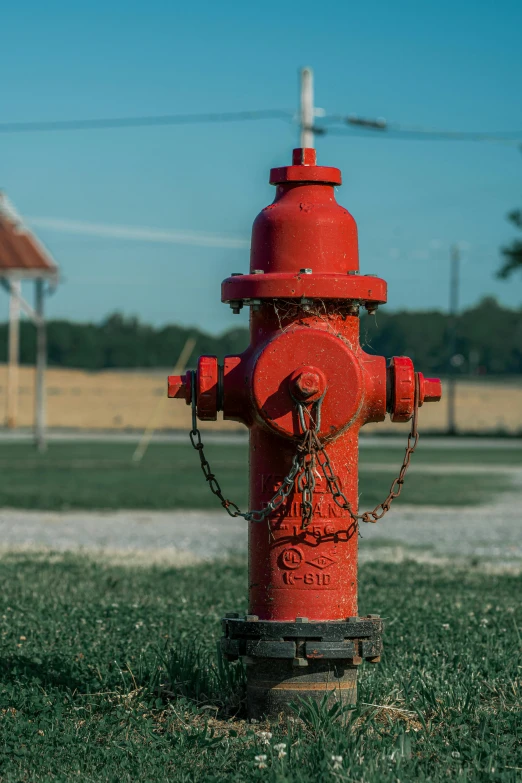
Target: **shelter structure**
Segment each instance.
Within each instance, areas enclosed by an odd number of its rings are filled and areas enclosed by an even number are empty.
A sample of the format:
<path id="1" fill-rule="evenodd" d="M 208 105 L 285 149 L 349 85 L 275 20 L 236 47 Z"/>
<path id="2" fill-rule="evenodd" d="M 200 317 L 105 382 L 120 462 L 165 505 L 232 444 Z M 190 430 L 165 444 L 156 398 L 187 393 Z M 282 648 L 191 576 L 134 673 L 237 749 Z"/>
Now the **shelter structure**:
<path id="1" fill-rule="evenodd" d="M 13 429 L 17 424 L 18 400 L 18 377 L 20 338 L 20 313 L 24 312 L 34 324 L 37 332 L 36 347 L 35 399 L 34 429 L 35 442 L 39 450 L 46 450 L 45 381 L 47 353 L 46 326 L 44 312 L 44 301 L 46 287 L 52 289 L 57 285 L 59 277 L 58 265 L 36 237 L 25 224 L 5 194 L 0 192 L 0 284 L 9 295 L 8 368 L 7 377 L 6 404 L 6 427 Z M 22 295 L 22 281 L 35 281 L 35 299 L 33 308 Z"/>

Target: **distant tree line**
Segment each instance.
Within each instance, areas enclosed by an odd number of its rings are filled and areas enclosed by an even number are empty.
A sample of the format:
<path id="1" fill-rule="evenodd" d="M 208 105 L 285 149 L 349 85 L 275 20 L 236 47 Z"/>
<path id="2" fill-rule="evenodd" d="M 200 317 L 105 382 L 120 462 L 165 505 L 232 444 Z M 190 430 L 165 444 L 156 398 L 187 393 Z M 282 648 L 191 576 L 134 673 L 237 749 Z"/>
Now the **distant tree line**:
<path id="1" fill-rule="evenodd" d="M 497 272 L 497 276 L 502 279 L 508 279 L 515 271 L 522 272 L 522 239 L 516 238 L 508 245 L 501 248 L 501 253 L 503 256 L 503 262 Z M 518 230 L 522 231 L 522 209 L 517 209 L 510 212 L 507 216 L 508 221 L 512 223 Z"/>
<path id="2" fill-rule="evenodd" d="M 456 320 L 457 341 L 456 352 L 452 357 L 449 352 L 450 316 L 439 311 L 386 313 L 386 307 L 377 312 L 376 316 L 362 318 L 361 342 L 367 351 L 389 357 L 395 355 L 409 355 L 425 375 L 429 373 L 446 375 L 450 364 L 457 373 L 476 375 L 522 374 L 522 308 L 512 309 L 502 307 L 493 297 L 486 297 L 477 305 L 464 311 Z"/>
<path id="3" fill-rule="evenodd" d="M 425 373 L 446 374 L 451 361 L 455 371 L 465 374 L 522 374 L 522 309 L 509 309 L 501 306 L 492 298 L 486 298 L 476 306 L 465 311 L 457 319 L 457 353 L 453 358 L 448 355 L 449 316 L 438 311 L 416 312 L 388 312 L 382 307 L 375 316 L 363 316 L 361 326 L 361 342 L 366 351 L 386 356 L 409 355 Z M 216 354 L 221 360 L 224 355 L 242 352 L 248 343 L 248 329 L 243 327 L 230 330 L 220 335 L 211 335 L 192 328 L 170 325 L 158 328 L 141 323 L 138 319 L 116 313 L 97 324 L 56 320 L 48 322 L 48 356 L 50 366 L 91 370 L 130 368 L 173 367 L 188 337 L 193 336 L 198 340 L 187 365 L 193 364 L 200 353 Z M 35 355 L 35 330 L 29 322 L 21 322 L 21 363 L 33 364 Z M 7 361 L 7 324 L 0 324 L 0 362 Z"/>

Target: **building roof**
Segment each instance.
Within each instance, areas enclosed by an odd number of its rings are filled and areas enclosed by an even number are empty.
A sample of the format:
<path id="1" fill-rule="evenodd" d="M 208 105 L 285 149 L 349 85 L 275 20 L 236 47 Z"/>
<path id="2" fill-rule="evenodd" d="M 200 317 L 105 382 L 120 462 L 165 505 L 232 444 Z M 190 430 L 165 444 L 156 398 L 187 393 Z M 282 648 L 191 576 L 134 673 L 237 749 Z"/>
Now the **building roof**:
<path id="1" fill-rule="evenodd" d="M 58 279 L 58 266 L 52 257 L 26 225 L 5 194 L 0 191 L 0 277 L 22 277 L 36 278 L 41 277 Z"/>

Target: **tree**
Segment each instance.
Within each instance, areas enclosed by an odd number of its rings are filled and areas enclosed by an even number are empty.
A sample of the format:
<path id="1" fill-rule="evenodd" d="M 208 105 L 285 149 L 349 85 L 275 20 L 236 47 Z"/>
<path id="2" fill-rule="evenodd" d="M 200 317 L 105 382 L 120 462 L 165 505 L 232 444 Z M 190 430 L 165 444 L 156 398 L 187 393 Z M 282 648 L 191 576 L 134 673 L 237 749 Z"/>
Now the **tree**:
<path id="1" fill-rule="evenodd" d="M 508 246 L 501 248 L 501 252 L 505 259 L 503 264 L 497 272 L 497 276 L 502 279 L 507 279 L 516 270 L 522 271 L 522 240 L 516 239 Z M 508 220 L 514 224 L 518 229 L 522 230 L 522 210 L 515 210 L 508 214 Z"/>

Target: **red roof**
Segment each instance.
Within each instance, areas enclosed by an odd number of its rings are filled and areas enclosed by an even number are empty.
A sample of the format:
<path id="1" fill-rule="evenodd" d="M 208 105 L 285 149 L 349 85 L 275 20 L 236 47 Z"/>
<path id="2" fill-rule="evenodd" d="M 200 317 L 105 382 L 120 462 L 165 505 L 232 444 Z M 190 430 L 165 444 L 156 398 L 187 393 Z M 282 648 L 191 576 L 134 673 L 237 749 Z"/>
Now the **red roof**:
<path id="1" fill-rule="evenodd" d="M 17 271 L 21 276 L 38 277 L 58 277 L 58 267 L 56 263 L 34 235 L 27 227 L 5 195 L 0 192 L 0 277 L 9 276 L 16 276 Z"/>

